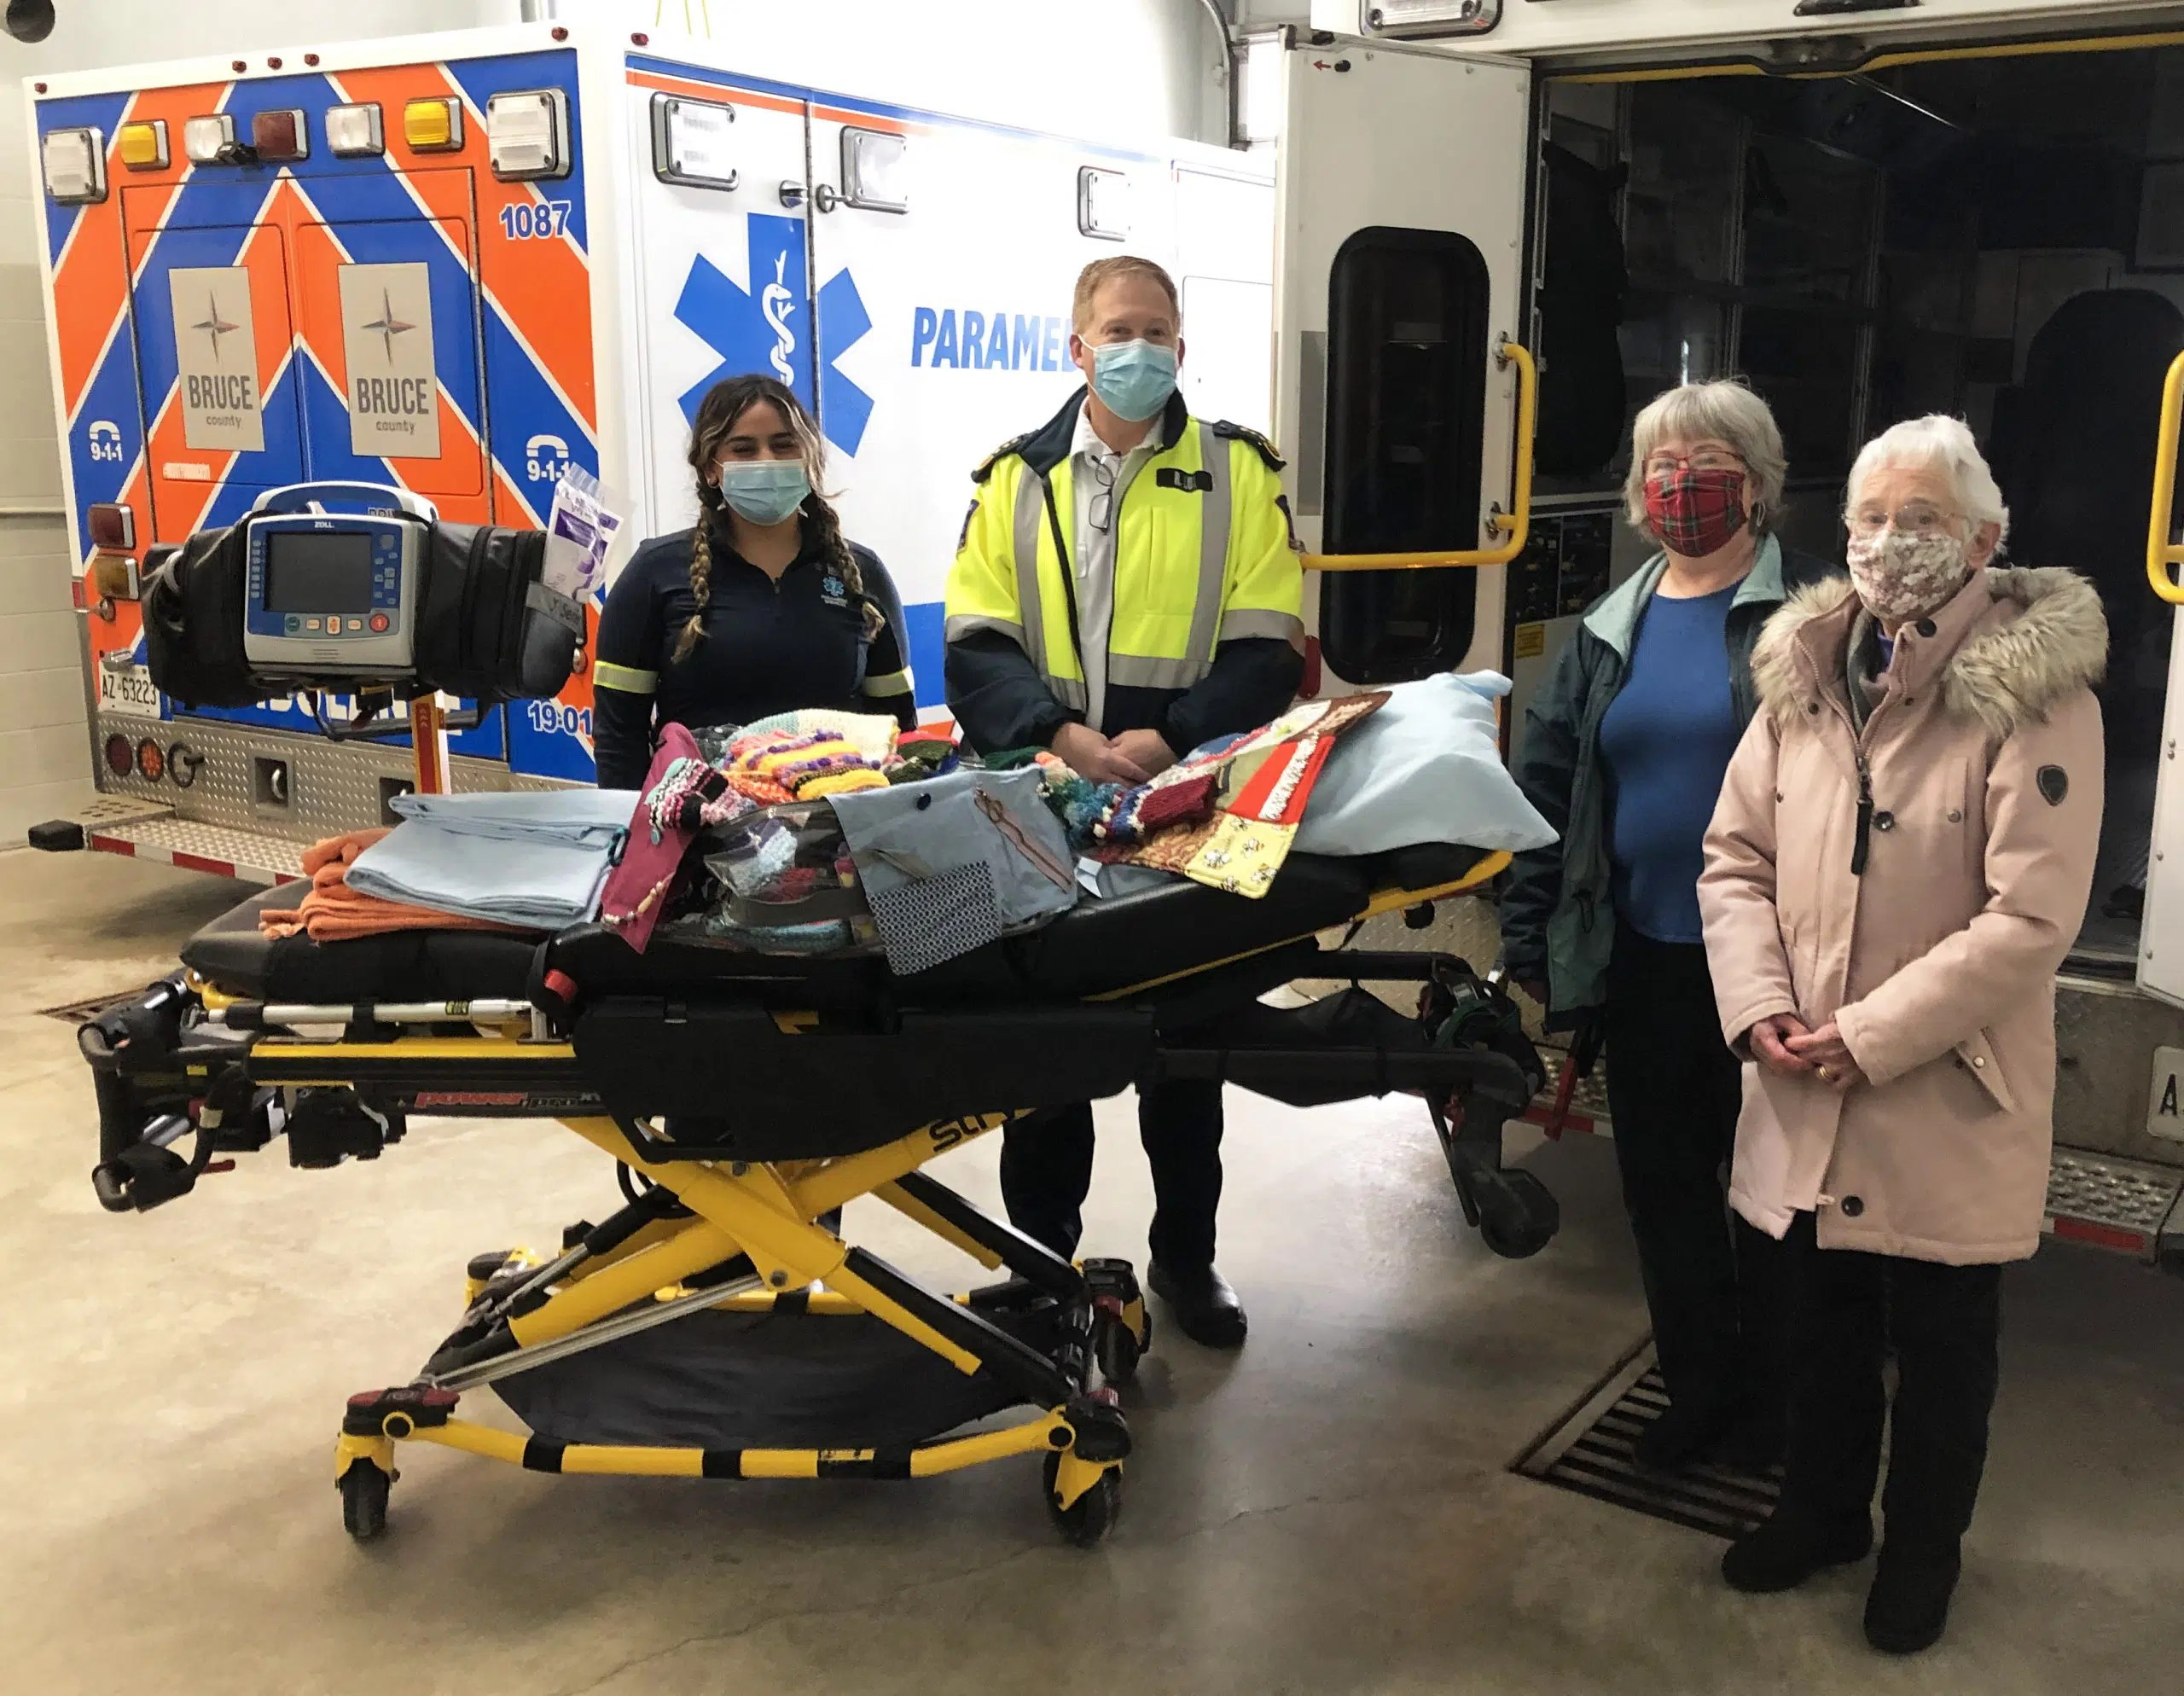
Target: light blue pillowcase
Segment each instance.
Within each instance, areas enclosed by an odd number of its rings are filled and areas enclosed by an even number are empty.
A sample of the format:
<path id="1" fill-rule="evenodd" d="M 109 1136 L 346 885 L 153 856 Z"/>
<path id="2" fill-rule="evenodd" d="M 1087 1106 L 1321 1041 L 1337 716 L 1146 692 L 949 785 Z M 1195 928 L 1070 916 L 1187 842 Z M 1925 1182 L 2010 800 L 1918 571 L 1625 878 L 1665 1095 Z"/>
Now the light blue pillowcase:
<path id="1" fill-rule="evenodd" d="M 1496 672 L 1447 673 L 1393 687 L 1381 708 L 1338 738 L 1312 792 L 1293 846 L 1298 853 L 1361 857 L 1426 842 L 1519 851 L 1553 844 L 1557 834 L 1525 798 L 1500 758 L 1495 703 L 1510 691 L 1510 682 Z"/>

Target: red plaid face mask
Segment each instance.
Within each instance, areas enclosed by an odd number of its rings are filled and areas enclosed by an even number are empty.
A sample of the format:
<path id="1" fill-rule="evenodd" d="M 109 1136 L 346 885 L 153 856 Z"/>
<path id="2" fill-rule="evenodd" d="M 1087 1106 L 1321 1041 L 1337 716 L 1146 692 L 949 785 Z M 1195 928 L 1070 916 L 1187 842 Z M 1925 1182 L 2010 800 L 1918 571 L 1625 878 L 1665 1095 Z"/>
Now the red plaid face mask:
<path id="1" fill-rule="evenodd" d="M 1668 549 L 1686 558 L 1704 558 L 1727 545 L 1745 526 L 1745 516 L 1742 503 L 1746 473 L 1738 469 L 1703 470 L 1686 468 L 1674 473 L 1665 482 L 1649 481 L 1646 487 L 1646 511 L 1652 528 Z"/>

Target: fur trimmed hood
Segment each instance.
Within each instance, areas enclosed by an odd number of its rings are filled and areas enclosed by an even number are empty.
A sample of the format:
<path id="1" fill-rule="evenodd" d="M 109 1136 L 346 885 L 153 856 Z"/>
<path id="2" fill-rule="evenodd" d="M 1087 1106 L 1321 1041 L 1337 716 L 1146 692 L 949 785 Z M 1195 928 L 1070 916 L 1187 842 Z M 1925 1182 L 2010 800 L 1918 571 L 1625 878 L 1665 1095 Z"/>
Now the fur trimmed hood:
<path id="1" fill-rule="evenodd" d="M 2088 581 L 2067 569 L 1996 566 L 1981 573 L 1992 603 L 2014 603 L 2015 613 L 1976 610 L 1942 675 L 1943 701 L 1951 715 L 1979 721 L 1995 741 L 2004 740 L 2028 724 L 2044 721 L 2059 701 L 2099 682 L 2105 671 L 2109 636 L 2099 594 Z M 1811 688 L 1798 664 L 1807 626 L 1839 616 L 1846 639 L 1850 619 L 1844 611 L 1854 591 L 1847 578 L 1833 578 L 1798 590 L 1769 621 L 1755 648 L 1751 674 L 1763 706 L 1783 729 L 1800 719 Z M 1840 637 L 1834 643 L 1839 669 Z"/>

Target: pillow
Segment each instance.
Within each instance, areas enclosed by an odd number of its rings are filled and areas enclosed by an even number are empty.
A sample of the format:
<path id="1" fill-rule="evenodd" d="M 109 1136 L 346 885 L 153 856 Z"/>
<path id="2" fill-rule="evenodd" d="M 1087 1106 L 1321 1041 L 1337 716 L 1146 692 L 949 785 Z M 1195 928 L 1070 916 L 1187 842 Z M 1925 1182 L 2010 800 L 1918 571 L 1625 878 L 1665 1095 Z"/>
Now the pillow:
<path id="1" fill-rule="evenodd" d="M 1500 758 L 1495 702 L 1512 688 L 1507 678 L 1490 671 L 1465 675 L 1449 673 L 1391 688 L 1385 705 L 1339 739 L 1314 788 L 1293 846 L 1297 852 L 1330 856 L 1369 855 L 1421 843 L 1446 843 L 1491 850 L 1525 851 L 1552 844 L 1557 835 L 1523 795 Z"/>

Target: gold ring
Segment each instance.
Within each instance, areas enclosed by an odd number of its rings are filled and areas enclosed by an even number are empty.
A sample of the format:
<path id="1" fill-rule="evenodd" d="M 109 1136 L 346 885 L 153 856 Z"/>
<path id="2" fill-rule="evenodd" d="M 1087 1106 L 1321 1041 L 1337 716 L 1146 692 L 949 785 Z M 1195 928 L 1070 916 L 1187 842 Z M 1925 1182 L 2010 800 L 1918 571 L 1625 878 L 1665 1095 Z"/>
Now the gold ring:
<path id="1" fill-rule="evenodd" d="M 1817 1075 L 1823 1081 L 1829 1080 L 1832 1075 L 1827 1066 L 1821 1065 L 1817 1067 Z"/>

